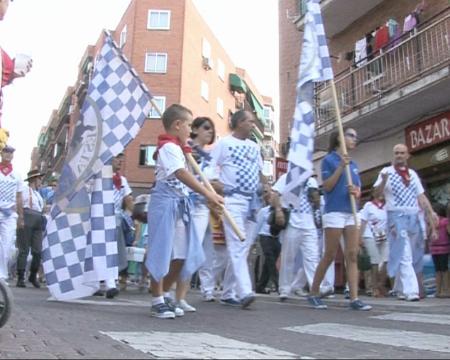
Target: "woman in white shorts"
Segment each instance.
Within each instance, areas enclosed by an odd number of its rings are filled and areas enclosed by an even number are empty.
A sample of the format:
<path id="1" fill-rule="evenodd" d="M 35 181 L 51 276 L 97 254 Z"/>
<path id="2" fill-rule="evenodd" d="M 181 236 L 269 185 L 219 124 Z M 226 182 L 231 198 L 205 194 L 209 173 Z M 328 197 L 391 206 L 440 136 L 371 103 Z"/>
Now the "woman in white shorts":
<path id="1" fill-rule="evenodd" d="M 360 213 L 361 219 L 361 227 L 360 231 L 363 244 L 367 251 L 370 258 L 371 265 L 372 285 L 372 293 L 374 297 L 382 296 L 386 293 L 385 284 L 387 277 L 386 269 L 389 251 L 386 232 L 387 220 L 387 213 L 385 207 L 384 195 L 380 195 L 377 199 L 372 196 L 371 201 L 366 203 Z"/>
<path id="2" fill-rule="evenodd" d="M 319 294 L 319 287 L 328 268 L 335 258 L 340 238 L 344 236 L 345 246 L 345 260 L 350 293 L 350 308 L 356 310 L 370 310 L 371 306 L 364 303 L 358 298 L 358 279 L 357 256 L 359 249 L 359 232 L 354 219 L 350 199 L 350 194 L 359 199 L 361 183 L 357 166 L 348 155 L 344 157 L 337 130 L 330 135 L 330 139 L 328 153 L 322 161 L 321 167 L 325 204 L 323 219 L 323 226 L 325 234 L 325 252 L 317 268 L 308 301 L 316 309 L 326 309 L 326 305 L 322 301 Z M 344 129 L 345 144 L 349 152 L 356 147 L 357 135 L 354 129 Z M 350 168 L 353 185 L 349 185 L 344 171 L 347 164 Z"/>

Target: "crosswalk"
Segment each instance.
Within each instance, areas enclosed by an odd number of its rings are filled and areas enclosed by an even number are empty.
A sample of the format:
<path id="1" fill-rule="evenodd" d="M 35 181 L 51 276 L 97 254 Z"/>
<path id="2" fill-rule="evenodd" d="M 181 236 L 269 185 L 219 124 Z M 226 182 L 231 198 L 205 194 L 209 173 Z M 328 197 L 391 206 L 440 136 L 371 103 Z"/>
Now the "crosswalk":
<path id="1" fill-rule="evenodd" d="M 450 315 L 392 312 L 387 314 L 368 316 L 375 321 L 369 326 L 365 326 L 341 323 L 323 322 L 278 328 L 279 336 L 285 331 L 308 335 L 346 340 L 364 347 L 363 343 L 382 345 L 379 350 L 386 348 L 382 346 L 391 346 L 404 352 L 420 350 L 426 352 L 441 353 L 446 359 L 450 353 Z M 101 332 L 111 338 L 154 357 L 171 359 L 184 358 L 219 358 L 223 359 L 234 358 L 246 359 L 251 358 L 258 359 L 275 358 L 313 358 L 271 347 L 261 344 L 250 343 L 204 332 L 170 332 L 148 331 L 146 332 Z M 428 324 L 427 328 L 429 332 L 408 330 L 402 330 L 405 324 Z"/>

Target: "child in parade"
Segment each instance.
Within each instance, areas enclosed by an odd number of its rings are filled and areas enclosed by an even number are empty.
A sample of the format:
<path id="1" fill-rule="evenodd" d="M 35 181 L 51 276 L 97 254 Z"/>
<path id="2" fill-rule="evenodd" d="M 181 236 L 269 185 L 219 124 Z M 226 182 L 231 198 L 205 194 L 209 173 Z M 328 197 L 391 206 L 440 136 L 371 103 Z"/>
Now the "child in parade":
<path id="1" fill-rule="evenodd" d="M 204 261 L 204 255 L 197 239 L 192 220 L 192 209 L 189 199 L 188 187 L 202 195 L 215 206 L 220 206 L 224 203 L 222 197 L 206 189 L 188 170 L 184 153 L 192 151 L 186 144 L 190 134 L 192 119 L 192 112 L 182 105 L 174 104 L 167 108 L 161 117 L 166 133 L 159 136 L 157 149 L 154 155 L 156 162 L 156 184 L 152 191 L 148 209 L 148 252 L 146 264 L 151 276 L 152 302 L 151 315 L 158 318 L 173 318 L 184 315 L 184 311 L 176 306 L 169 292 L 173 284 L 181 277 L 186 280 L 192 275 Z"/>

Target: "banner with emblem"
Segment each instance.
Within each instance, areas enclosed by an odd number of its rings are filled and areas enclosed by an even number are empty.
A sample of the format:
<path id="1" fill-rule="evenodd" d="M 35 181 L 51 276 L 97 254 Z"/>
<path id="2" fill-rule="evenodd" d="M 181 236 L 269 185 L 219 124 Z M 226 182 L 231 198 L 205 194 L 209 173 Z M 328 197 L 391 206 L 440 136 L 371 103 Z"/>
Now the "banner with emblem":
<path id="1" fill-rule="evenodd" d="M 112 170 L 111 159 L 122 152 L 130 141 L 135 138 L 150 111 L 152 95 L 114 41 L 109 33 L 105 31 L 104 42 L 95 61 L 93 73 L 82 109 L 80 119 L 76 125 L 56 191 L 53 205 L 51 209 L 43 244 L 42 260 L 48 288 L 52 296 L 58 300 L 68 300 L 90 296 L 98 289 L 99 281 L 118 277 L 118 261 L 117 244 L 115 238 L 116 223 L 114 209 Z"/>
<path id="2" fill-rule="evenodd" d="M 315 120 L 313 104 L 314 82 L 324 81 L 333 79 L 333 75 L 326 38 L 321 15 L 319 0 L 308 0 L 307 5 L 307 12 L 305 16 L 305 24 L 298 79 L 296 105 L 290 139 L 290 146 L 288 156 L 288 168 L 283 198 L 286 202 L 295 208 L 299 206 L 304 183 L 313 174 L 313 161 L 315 126 Z"/>

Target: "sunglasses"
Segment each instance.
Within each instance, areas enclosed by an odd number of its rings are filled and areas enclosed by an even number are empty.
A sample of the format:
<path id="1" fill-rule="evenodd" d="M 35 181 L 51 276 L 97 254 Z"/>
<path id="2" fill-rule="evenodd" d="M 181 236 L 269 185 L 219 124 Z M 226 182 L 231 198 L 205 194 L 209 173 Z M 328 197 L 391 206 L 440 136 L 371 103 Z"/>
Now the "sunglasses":
<path id="1" fill-rule="evenodd" d="M 356 140 L 358 139 L 357 135 L 353 133 L 346 133 L 345 136 Z"/>

